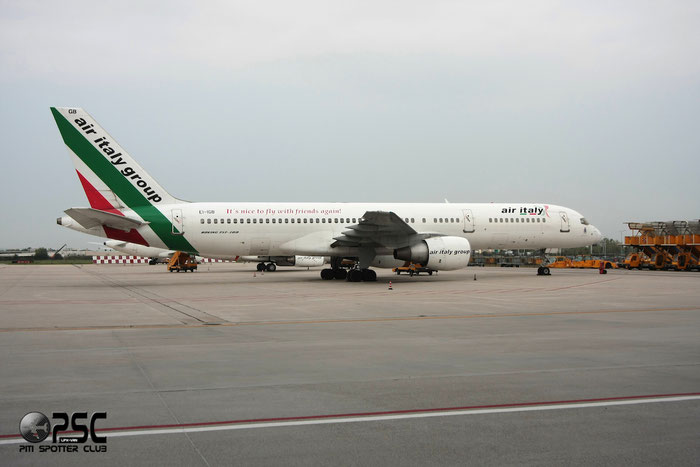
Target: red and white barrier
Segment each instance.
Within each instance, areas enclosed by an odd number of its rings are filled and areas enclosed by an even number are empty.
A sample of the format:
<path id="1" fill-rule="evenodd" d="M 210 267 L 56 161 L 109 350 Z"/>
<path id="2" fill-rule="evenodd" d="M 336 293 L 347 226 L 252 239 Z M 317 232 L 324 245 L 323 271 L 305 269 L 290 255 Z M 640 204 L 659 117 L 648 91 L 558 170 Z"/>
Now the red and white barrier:
<path id="1" fill-rule="evenodd" d="M 106 255 L 104 256 L 93 256 L 92 259 L 94 264 L 145 264 L 149 263 L 150 258 L 146 257 L 121 255 L 122 256 L 110 256 Z M 230 260 L 197 257 L 198 263 L 232 263 L 236 261 Z"/>
<path id="2" fill-rule="evenodd" d="M 146 264 L 150 261 L 148 257 L 132 256 L 125 256 L 93 256 L 92 259 L 94 264 Z"/>

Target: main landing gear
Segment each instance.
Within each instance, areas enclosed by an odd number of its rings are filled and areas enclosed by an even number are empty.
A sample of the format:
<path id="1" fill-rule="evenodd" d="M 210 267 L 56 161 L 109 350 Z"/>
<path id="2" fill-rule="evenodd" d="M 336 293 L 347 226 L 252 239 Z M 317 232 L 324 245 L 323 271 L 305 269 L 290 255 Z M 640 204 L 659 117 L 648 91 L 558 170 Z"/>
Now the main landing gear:
<path id="1" fill-rule="evenodd" d="M 349 282 L 359 282 L 363 281 L 368 282 L 373 282 L 377 280 L 377 277 L 375 271 L 368 269 L 360 269 L 356 268 L 348 270 L 340 268 L 336 269 L 327 268 L 321 271 L 321 278 L 324 280 L 346 280 Z"/>
<path id="2" fill-rule="evenodd" d="M 548 276 L 551 274 L 550 269 L 551 268 L 547 267 L 540 266 L 537 271 L 537 275 L 544 275 Z"/>
<path id="3" fill-rule="evenodd" d="M 267 264 L 263 262 L 259 262 L 256 267 L 258 272 L 266 271 L 271 272 L 272 272 L 276 271 L 276 267 L 277 268 L 275 263 L 269 263 Z"/>

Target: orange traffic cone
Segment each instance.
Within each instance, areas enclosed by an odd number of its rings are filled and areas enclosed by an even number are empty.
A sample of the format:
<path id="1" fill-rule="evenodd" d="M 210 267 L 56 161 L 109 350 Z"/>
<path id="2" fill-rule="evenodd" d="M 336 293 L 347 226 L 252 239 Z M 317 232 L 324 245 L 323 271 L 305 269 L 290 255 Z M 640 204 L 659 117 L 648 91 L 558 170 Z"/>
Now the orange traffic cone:
<path id="1" fill-rule="evenodd" d="M 393 290 L 392 283 L 393 282 L 389 281 L 389 285 L 388 290 Z"/>

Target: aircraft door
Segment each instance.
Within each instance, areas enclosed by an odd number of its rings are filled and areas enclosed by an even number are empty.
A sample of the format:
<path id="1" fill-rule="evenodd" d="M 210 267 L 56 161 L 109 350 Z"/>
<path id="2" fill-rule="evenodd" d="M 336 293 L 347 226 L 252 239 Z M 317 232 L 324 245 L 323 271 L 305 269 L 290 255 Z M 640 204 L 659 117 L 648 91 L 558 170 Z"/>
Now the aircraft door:
<path id="1" fill-rule="evenodd" d="M 463 223 L 464 221 L 463 230 L 464 233 L 470 233 L 475 231 L 475 221 L 471 210 L 465 209 L 463 212 Z"/>
<path id="2" fill-rule="evenodd" d="M 181 209 L 171 209 L 172 229 L 172 234 L 177 235 L 184 235 L 184 220 Z"/>
<path id="3" fill-rule="evenodd" d="M 566 212 L 560 210 L 559 214 L 561 221 L 561 222 L 560 232 L 570 232 L 570 225 L 568 216 Z"/>

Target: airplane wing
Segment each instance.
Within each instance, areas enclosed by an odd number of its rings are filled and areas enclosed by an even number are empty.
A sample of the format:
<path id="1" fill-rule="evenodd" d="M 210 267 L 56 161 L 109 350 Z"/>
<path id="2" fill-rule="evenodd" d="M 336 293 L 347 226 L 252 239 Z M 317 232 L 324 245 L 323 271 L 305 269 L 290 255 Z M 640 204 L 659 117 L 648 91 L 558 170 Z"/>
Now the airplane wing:
<path id="1" fill-rule="evenodd" d="M 143 221 L 103 211 L 91 208 L 71 208 L 63 211 L 69 216 L 85 228 L 88 229 L 101 225 L 127 231 L 149 224 Z"/>
<path id="2" fill-rule="evenodd" d="M 359 220 L 357 224 L 350 226 L 340 236 L 334 237 L 333 247 L 341 246 L 356 247 L 366 246 L 371 247 L 383 247 L 396 248 L 403 247 L 422 239 L 442 235 L 430 233 L 419 233 L 393 212 L 379 211 L 367 211 Z"/>

